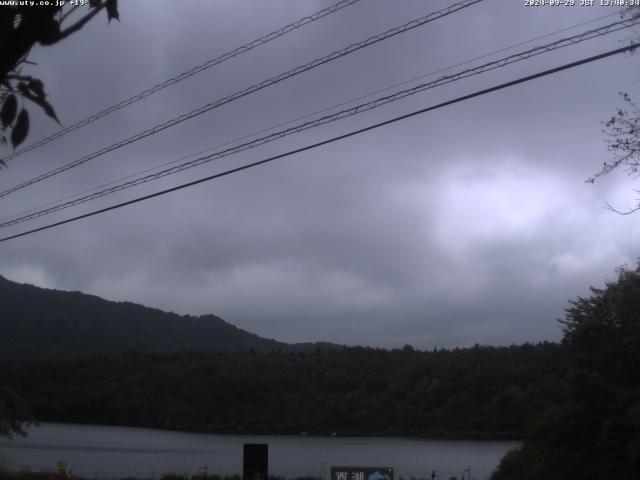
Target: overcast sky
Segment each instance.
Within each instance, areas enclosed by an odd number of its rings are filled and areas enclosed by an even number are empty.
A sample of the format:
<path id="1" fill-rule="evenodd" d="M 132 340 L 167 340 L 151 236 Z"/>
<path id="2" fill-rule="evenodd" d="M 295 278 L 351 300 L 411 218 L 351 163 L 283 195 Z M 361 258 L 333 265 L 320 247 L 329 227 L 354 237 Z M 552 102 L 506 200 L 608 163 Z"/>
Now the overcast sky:
<path id="1" fill-rule="evenodd" d="M 640 253 L 640 213 L 624 217 L 603 209 L 606 201 L 622 209 L 635 204 L 637 183 L 620 171 L 592 184 L 584 182 L 608 158 L 602 124 L 621 103 L 618 91 L 638 92 L 639 58 L 620 55 L 435 111 L 285 159 L 132 206 L 0 244 L 0 274 L 15 281 L 64 290 L 79 290 L 113 300 L 136 302 L 184 314 L 213 313 L 243 329 L 286 342 L 326 341 L 387 347 L 409 344 L 423 348 L 560 340 L 559 318 L 571 299 L 614 277 L 617 265 L 634 265 Z M 370 47 L 215 110 L 0 200 L 2 218 L 337 104 L 572 25 L 617 12 L 616 7 L 526 7 L 523 0 L 487 0 L 455 14 Z M 119 1 L 121 21 L 108 25 L 104 14 L 57 46 L 32 50 L 30 73 L 43 79 L 61 122 L 66 126 L 155 84 L 333 3 L 328 0 Z M 362 0 L 356 4 L 163 91 L 16 160 L 0 173 L 0 188 L 6 188 L 169 119 L 355 42 L 454 3 L 442 0 Z M 632 30 L 594 40 L 414 96 L 379 109 L 300 134 L 35 221 L 2 230 L 3 237 L 276 154 L 525 75 L 620 46 Z M 615 15 L 446 72 L 450 73 L 616 20 Z M 60 127 L 32 107 L 32 127 L 27 143 L 36 141 Z"/>

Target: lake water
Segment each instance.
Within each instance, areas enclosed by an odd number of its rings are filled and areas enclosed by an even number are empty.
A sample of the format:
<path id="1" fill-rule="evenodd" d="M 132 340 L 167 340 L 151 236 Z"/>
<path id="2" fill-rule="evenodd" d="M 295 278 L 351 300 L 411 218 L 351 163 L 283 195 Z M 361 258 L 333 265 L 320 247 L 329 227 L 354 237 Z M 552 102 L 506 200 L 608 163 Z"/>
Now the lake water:
<path id="1" fill-rule="evenodd" d="M 269 447 L 269 474 L 287 477 L 312 475 L 318 477 L 324 472 L 327 480 L 330 466 L 393 466 L 395 477 L 428 477 L 435 468 L 439 479 L 461 478 L 463 470 L 470 466 L 472 479 L 483 480 L 488 477 L 506 451 L 516 446 L 518 442 L 502 441 L 427 440 L 409 438 L 228 435 L 203 434 L 136 428 L 44 423 L 37 427 L 32 427 L 27 438 L 0 439 L 0 456 L 14 468 L 28 467 L 34 470 L 54 470 L 58 461 L 63 459 L 77 475 L 95 478 L 114 478 L 128 476 L 144 478 L 159 478 L 161 474 L 169 472 L 194 474 L 206 466 L 210 474 L 242 474 L 242 448 L 244 443 L 267 443 Z"/>

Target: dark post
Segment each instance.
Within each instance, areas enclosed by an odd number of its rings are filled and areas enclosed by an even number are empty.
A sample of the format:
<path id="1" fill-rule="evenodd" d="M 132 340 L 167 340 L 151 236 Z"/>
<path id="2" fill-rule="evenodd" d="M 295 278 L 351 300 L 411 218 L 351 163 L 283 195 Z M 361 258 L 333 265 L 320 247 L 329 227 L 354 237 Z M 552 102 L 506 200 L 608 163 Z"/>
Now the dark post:
<path id="1" fill-rule="evenodd" d="M 243 459 L 243 480 L 268 480 L 268 444 L 244 444 Z"/>

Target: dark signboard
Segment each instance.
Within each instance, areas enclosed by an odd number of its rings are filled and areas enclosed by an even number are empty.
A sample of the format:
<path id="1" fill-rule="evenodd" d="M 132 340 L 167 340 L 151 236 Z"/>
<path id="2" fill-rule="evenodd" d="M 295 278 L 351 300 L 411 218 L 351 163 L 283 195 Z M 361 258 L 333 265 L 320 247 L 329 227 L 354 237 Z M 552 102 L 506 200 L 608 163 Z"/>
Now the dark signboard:
<path id="1" fill-rule="evenodd" d="M 331 467 L 331 480 L 393 480 L 393 468 L 389 467 L 339 467 Z"/>
<path id="2" fill-rule="evenodd" d="M 243 455 L 243 480 L 267 480 L 268 476 L 268 444 L 244 444 Z"/>

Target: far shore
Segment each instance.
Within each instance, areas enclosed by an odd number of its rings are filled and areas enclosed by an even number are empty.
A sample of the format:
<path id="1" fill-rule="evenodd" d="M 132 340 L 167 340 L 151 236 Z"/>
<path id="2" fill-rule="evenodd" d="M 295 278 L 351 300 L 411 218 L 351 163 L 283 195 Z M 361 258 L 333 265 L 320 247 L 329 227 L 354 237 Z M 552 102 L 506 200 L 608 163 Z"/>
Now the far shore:
<path id="1" fill-rule="evenodd" d="M 36 427 L 40 424 L 52 424 L 95 427 L 110 427 L 140 429 L 160 431 L 199 434 L 233 436 L 290 436 L 331 438 L 399 438 L 444 441 L 450 440 L 455 441 L 523 441 L 523 436 L 515 433 L 505 432 L 459 432 L 423 434 L 396 432 L 366 432 L 361 431 L 355 432 L 315 432 L 311 431 L 289 432 L 264 432 L 242 431 L 210 431 L 205 429 L 197 430 L 164 427 L 148 425 L 130 425 L 113 423 L 106 424 L 81 423 L 58 420 L 40 420 L 28 428 Z"/>

